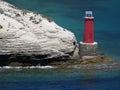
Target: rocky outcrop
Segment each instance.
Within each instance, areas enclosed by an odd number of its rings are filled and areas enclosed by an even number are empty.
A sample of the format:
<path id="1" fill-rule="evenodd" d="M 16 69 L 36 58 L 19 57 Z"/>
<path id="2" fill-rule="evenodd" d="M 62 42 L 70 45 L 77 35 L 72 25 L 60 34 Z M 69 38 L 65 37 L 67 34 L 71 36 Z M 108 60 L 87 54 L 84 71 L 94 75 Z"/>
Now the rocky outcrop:
<path id="1" fill-rule="evenodd" d="M 11 60 L 16 58 L 20 60 L 24 59 L 25 60 L 31 60 L 29 59 L 35 60 L 39 60 L 60 59 L 70 59 L 72 56 L 76 46 L 76 41 L 75 37 L 73 33 L 59 26 L 51 19 L 41 14 L 30 12 L 32 11 L 28 11 L 19 9 L 12 5 L 4 1 L 0 0 L 0 55 L 1 55 L 3 59 L 5 59 L 7 55 Z"/>

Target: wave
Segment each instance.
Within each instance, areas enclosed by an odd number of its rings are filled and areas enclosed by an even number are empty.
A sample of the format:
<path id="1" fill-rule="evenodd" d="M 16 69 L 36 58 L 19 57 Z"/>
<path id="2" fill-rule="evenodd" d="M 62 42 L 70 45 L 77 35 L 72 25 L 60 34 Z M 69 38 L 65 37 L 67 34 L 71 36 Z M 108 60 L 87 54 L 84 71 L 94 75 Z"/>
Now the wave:
<path id="1" fill-rule="evenodd" d="M 98 64 L 94 64 L 80 65 L 73 65 L 68 68 L 81 69 L 116 69 L 114 68 L 119 69 L 120 67 L 120 63 L 116 62 L 112 63 L 106 63 Z"/>
<path id="2" fill-rule="evenodd" d="M 25 66 L 27 67 L 19 66 L 2 66 L 4 67 L 0 67 L 0 69 L 51 69 L 56 67 L 50 66 Z"/>

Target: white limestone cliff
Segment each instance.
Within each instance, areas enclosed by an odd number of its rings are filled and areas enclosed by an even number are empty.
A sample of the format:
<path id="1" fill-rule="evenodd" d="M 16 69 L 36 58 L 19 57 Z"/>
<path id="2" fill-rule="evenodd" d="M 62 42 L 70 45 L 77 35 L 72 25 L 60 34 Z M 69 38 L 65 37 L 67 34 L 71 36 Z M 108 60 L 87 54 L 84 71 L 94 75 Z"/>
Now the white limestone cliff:
<path id="1" fill-rule="evenodd" d="M 46 17 L 41 14 L 30 12 L 32 11 L 22 10 L 4 1 L 0 0 L 0 55 L 17 55 L 15 54 L 30 56 L 39 60 L 44 59 L 53 59 L 53 58 L 57 59 L 58 58 L 62 59 L 71 58 L 76 46 L 76 41 L 75 37 L 73 33 L 59 26 L 53 21 L 49 18 Z"/>

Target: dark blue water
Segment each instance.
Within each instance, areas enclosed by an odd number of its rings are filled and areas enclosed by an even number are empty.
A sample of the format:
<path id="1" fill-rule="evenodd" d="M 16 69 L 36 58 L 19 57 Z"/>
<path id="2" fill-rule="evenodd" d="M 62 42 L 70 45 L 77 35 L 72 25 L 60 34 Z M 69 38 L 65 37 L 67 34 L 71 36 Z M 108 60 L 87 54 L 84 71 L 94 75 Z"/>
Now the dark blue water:
<path id="1" fill-rule="evenodd" d="M 5 0 L 21 8 L 30 10 L 41 13 L 53 18 L 55 22 L 61 26 L 70 30 L 74 33 L 78 41 L 78 42 L 82 40 L 83 30 L 83 23 L 84 11 L 88 10 L 92 10 L 94 14 L 95 20 L 95 39 L 99 44 L 99 50 L 113 57 L 120 58 L 120 49 L 119 51 L 120 43 L 120 28 L 119 24 L 120 18 L 120 0 Z M 87 71 L 77 70 L 57 70 L 35 71 L 31 71 L 27 70 L 29 71 L 1 71 L 0 74 L 0 90 L 119 90 L 120 88 L 120 70 L 96 70 L 91 72 Z"/>
<path id="2" fill-rule="evenodd" d="M 67 69 L 69 70 L 58 69 L 60 70 L 51 69 L 53 70 L 38 70 L 30 71 L 32 70 L 26 71 L 4 71 L 0 72 L 0 90 L 119 90 L 120 86 L 120 71 L 116 70 L 100 70 L 94 71 L 96 70 L 91 71 L 81 70 Z"/>

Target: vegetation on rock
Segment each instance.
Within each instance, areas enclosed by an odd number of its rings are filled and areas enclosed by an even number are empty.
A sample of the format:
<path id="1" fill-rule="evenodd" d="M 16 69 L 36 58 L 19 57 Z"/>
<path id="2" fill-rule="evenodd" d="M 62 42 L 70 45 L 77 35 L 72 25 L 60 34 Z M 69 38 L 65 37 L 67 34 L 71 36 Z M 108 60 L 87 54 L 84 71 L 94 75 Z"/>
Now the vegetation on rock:
<path id="1" fill-rule="evenodd" d="M 81 65 L 94 64 L 100 64 L 100 63 L 112 61 L 112 58 L 109 57 L 102 53 L 99 54 L 99 55 L 93 58 L 87 59 L 78 59 L 72 60 L 60 61 L 52 62 L 50 65 L 61 67 L 67 67 L 73 65 Z"/>

